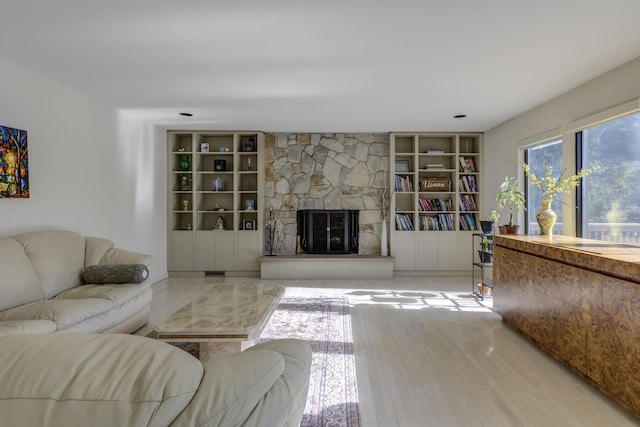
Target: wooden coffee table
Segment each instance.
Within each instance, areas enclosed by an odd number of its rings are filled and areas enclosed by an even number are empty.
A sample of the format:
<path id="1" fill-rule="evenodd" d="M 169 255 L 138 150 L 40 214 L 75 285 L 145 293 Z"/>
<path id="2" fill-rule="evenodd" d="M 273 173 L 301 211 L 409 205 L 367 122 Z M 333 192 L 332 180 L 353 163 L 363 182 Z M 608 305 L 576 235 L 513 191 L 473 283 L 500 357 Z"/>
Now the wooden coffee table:
<path id="1" fill-rule="evenodd" d="M 243 285 L 224 284 L 215 286 L 181 308 L 162 322 L 152 328 L 158 340 L 167 342 L 198 343 L 200 360 L 205 361 L 213 357 L 242 351 L 251 346 L 258 337 L 278 304 L 285 290 L 284 286 L 271 284 Z"/>

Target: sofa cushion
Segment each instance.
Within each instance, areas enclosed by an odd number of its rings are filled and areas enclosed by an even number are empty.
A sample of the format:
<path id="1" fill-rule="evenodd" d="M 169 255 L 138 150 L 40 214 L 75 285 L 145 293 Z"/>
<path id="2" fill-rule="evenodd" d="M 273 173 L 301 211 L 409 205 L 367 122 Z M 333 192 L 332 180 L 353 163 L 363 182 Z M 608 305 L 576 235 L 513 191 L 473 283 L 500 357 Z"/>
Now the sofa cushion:
<path id="1" fill-rule="evenodd" d="M 0 351 L 0 411 L 3 425 L 12 426 L 42 425 L 45 419 L 47 425 L 71 427 L 80 426 L 168 426 L 189 402 L 200 384 L 203 372 L 201 363 L 187 353 L 170 345 L 143 337 L 115 334 L 73 334 L 39 335 L 8 334 L 0 336 L 0 348 L 10 348 L 12 351 Z"/>
<path id="2" fill-rule="evenodd" d="M 117 285 L 113 284 L 100 285 L 92 284 L 83 285 L 64 291 L 56 296 L 51 300 L 61 300 L 74 299 L 78 300 L 90 298 L 106 299 L 117 305 L 119 305 L 127 301 L 137 297 L 151 287 L 149 282 L 141 284 L 121 284 Z"/>
<path id="3" fill-rule="evenodd" d="M 10 320 L 8 321 L 0 321 L 0 334 L 7 333 L 26 333 L 35 334 L 52 333 L 56 331 L 56 325 L 54 322 L 47 320 Z"/>
<path id="4" fill-rule="evenodd" d="M 11 320 L 48 320 L 56 323 L 56 329 L 63 329 L 88 319 L 106 312 L 113 307 L 113 303 L 107 299 L 91 298 L 86 298 L 79 300 L 70 299 L 64 300 L 51 300 L 32 303 L 16 307 L 0 312 L 0 321 Z"/>
<path id="5" fill-rule="evenodd" d="M 147 268 L 144 264 L 118 264 L 114 265 L 93 265 L 86 268 L 83 274 L 83 278 L 86 283 L 93 284 L 110 284 L 133 283 L 140 283 L 147 279 L 149 272 Z"/>
<path id="6" fill-rule="evenodd" d="M 205 372 L 200 388 L 189 405 L 175 421 L 172 427 L 202 426 L 219 427 L 240 425 L 257 427 L 262 426 L 299 425 L 307 396 L 312 355 L 308 344 L 298 340 L 278 340 L 254 346 L 241 353 L 211 359 L 204 364 Z"/>
<path id="7" fill-rule="evenodd" d="M 85 237 L 85 261 L 84 266 L 85 268 L 91 265 L 99 264 L 100 261 L 109 250 L 114 247 L 114 242 L 110 240 L 102 238 L 96 237 Z"/>
<path id="8" fill-rule="evenodd" d="M 67 289 L 80 285 L 82 281 L 81 275 L 84 268 L 85 239 L 79 234 L 72 231 L 41 231 L 11 236 L 21 243 L 41 282 L 45 293 L 44 297 L 47 299 Z"/>
<path id="9" fill-rule="evenodd" d="M 2 277 L 0 280 L 0 311 L 13 307 L 32 302 L 43 300 L 45 294 L 37 274 L 33 267 L 22 246 L 18 241 L 8 237 L 0 238 L 0 270 Z"/>

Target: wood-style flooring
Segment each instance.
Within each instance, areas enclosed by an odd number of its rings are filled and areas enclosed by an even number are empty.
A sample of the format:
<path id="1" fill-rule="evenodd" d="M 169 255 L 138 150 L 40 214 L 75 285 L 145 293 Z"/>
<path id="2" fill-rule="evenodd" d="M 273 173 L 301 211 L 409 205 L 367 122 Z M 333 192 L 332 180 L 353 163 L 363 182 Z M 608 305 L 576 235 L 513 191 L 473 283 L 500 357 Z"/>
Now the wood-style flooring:
<path id="1" fill-rule="evenodd" d="M 390 280 L 348 280 L 262 281 L 257 278 L 209 276 L 196 278 L 169 278 L 153 285 L 154 295 L 150 325 L 158 322 L 210 287 L 222 283 L 280 283 L 287 286 L 286 297 L 348 296 L 350 302 L 361 421 L 363 427 L 486 426 L 496 427 L 527 426 L 557 426 L 616 427 L 640 425 L 640 420 L 624 410 L 586 381 L 501 322 L 500 316 L 491 311 L 491 298 L 486 298 L 483 304 L 471 295 L 471 279 L 467 277 L 401 277 Z M 150 328 L 144 327 L 137 334 L 146 334 Z"/>

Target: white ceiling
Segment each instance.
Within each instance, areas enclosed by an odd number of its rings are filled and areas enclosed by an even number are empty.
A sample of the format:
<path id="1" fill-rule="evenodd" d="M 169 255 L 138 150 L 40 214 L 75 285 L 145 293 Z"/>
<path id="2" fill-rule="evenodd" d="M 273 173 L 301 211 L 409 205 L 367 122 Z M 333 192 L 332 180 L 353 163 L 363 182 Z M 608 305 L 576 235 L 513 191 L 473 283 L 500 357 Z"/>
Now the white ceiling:
<path id="1" fill-rule="evenodd" d="M 486 130 L 640 55 L 640 0 L 328 0 L 320 1 L 298 0 L 108 0 L 1 0 L 0 58 L 119 109 L 133 110 L 155 122 L 208 126 L 215 129 L 252 129 L 270 131 L 356 132 L 440 130 Z M 194 113 L 192 119 L 177 116 L 182 110 Z M 452 119 L 453 114 L 468 114 L 466 119 Z"/>

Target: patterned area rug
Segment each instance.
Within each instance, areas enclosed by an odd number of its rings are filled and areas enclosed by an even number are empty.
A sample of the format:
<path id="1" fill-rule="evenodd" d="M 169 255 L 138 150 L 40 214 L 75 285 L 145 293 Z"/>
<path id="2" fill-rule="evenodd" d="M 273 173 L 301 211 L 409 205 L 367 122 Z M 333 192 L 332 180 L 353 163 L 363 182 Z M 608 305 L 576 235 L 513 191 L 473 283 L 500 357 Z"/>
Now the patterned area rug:
<path id="1" fill-rule="evenodd" d="M 310 344 L 313 354 L 309 392 L 303 418 L 300 427 L 327 427 L 360 426 L 354 355 L 353 356 L 351 320 L 348 300 L 344 298 L 319 299 L 295 298 L 283 298 L 261 335 L 259 342 L 275 339 L 292 338 L 304 340 Z"/>

